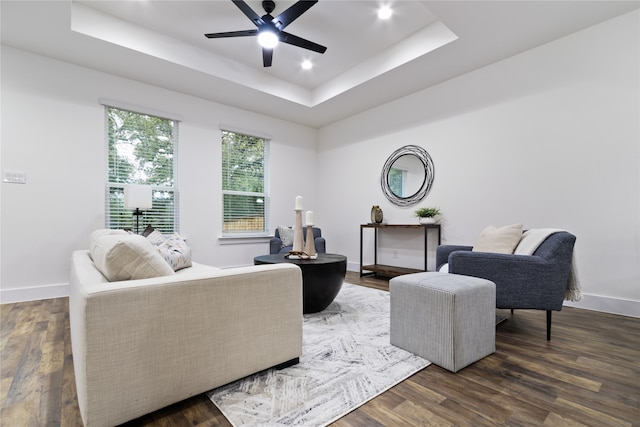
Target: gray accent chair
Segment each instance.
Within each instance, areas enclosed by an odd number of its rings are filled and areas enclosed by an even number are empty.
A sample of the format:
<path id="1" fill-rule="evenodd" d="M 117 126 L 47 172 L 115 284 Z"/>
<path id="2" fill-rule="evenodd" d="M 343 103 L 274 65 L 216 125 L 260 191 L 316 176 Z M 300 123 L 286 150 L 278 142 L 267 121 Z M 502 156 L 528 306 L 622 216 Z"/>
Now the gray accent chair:
<path id="1" fill-rule="evenodd" d="M 274 237 L 270 239 L 270 254 L 286 253 L 292 250 L 292 246 L 282 246 L 282 241 L 280 238 L 279 231 L 276 227 Z M 326 244 L 325 240 L 321 235 L 321 229 L 316 227 L 312 228 L 314 238 L 315 248 L 317 253 L 326 253 Z M 306 227 L 303 227 L 303 238 L 306 243 Z"/>
<path id="2" fill-rule="evenodd" d="M 552 311 L 561 311 L 571 267 L 573 251 L 576 238 L 573 234 L 563 231 L 552 234 L 542 242 L 533 255 L 519 255 L 478 252 L 472 252 L 472 246 L 444 245 L 438 247 L 436 253 L 436 264 L 438 269 L 447 262 L 450 273 L 488 279 L 496 284 L 496 307 L 502 309 L 511 309 L 512 315 L 514 309 L 530 309 L 547 310 L 547 340 L 550 340 Z"/>

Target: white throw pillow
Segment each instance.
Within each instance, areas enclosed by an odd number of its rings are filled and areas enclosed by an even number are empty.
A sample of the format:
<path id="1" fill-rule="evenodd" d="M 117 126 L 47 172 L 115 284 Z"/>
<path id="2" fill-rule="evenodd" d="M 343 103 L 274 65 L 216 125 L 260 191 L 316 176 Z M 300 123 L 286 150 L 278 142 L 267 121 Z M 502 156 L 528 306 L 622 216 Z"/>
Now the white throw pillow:
<path id="1" fill-rule="evenodd" d="M 120 235 L 106 234 L 97 238 L 90 253 L 96 267 L 109 281 L 117 281 L 149 278 L 176 274 L 171 267 L 158 252 L 156 248 L 144 237 L 139 235 Z"/>
<path id="2" fill-rule="evenodd" d="M 473 251 L 478 252 L 487 252 L 509 254 L 513 253 L 521 238 L 523 225 L 521 224 L 514 224 L 498 228 L 493 226 L 489 226 L 484 229 L 475 243 L 473 247 Z"/>
<path id="3" fill-rule="evenodd" d="M 174 233 L 166 238 L 160 243 L 157 246 L 158 251 L 165 260 L 172 268 L 175 271 L 192 266 L 191 254 L 191 250 L 184 239 L 178 233 Z"/>
<path id="4" fill-rule="evenodd" d="M 91 233 L 90 238 L 89 246 L 90 254 L 93 260 L 92 253 L 94 249 L 95 244 L 98 238 L 105 235 L 116 235 L 125 236 L 131 234 L 126 231 L 121 229 L 98 229 Z"/>
<path id="5" fill-rule="evenodd" d="M 278 230 L 280 238 L 282 242 L 282 247 L 291 246 L 294 244 L 294 231 L 292 228 L 284 226 L 278 226 Z"/>

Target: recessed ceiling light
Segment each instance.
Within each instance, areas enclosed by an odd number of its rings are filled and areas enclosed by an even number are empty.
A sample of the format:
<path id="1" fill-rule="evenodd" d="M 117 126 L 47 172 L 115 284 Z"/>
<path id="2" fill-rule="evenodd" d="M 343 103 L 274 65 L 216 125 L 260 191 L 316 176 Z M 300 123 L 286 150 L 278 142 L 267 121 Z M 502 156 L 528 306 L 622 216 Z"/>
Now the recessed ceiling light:
<path id="1" fill-rule="evenodd" d="M 387 5 L 382 5 L 378 10 L 378 18 L 384 20 L 389 19 L 393 13 L 391 7 Z"/>
<path id="2" fill-rule="evenodd" d="M 301 64 L 302 69 L 306 70 L 310 70 L 313 66 L 312 62 L 309 60 L 304 60 Z"/>

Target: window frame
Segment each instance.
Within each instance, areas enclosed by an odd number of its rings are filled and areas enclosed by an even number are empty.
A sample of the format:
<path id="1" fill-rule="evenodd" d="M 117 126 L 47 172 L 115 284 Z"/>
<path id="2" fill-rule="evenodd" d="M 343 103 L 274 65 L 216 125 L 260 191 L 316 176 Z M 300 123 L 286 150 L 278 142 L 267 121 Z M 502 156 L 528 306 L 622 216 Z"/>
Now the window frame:
<path id="1" fill-rule="evenodd" d="M 180 119 L 176 115 L 142 107 L 133 106 L 129 104 L 125 104 L 114 101 L 101 99 L 100 103 L 104 106 L 104 127 L 106 160 L 105 181 L 105 228 L 129 228 L 129 224 L 124 224 L 112 218 L 125 212 L 131 212 L 131 229 L 141 234 L 148 221 L 163 233 L 179 232 L 180 226 L 179 208 L 180 204 L 178 181 L 178 167 L 179 129 Z M 124 186 L 131 184 L 138 184 L 139 182 L 131 182 L 123 183 L 110 181 L 110 170 L 111 165 L 109 135 L 110 137 L 109 118 L 109 109 L 115 109 L 135 114 L 152 117 L 172 122 L 171 140 L 172 144 L 172 178 L 173 186 L 161 185 L 152 185 L 154 208 L 145 211 L 140 221 L 140 230 L 134 230 L 136 221 L 131 210 L 118 207 L 114 209 L 111 204 L 113 200 L 111 193 L 114 189 L 119 193 L 116 198 L 122 197 L 122 204 L 124 200 Z M 170 228 L 163 224 L 158 226 L 153 224 L 153 219 L 163 214 L 157 206 L 157 192 L 165 192 L 172 193 L 172 202 L 171 217 L 169 221 Z"/>
<path id="2" fill-rule="evenodd" d="M 272 139 L 270 136 L 256 132 L 235 129 L 232 127 L 225 126 L 219 128 L 220 132 L 221 173 L 220 177 L 221 199 L 221 240 L 229 243 L 239 241 L 235 239 L 244 240 L 247 242 L 253 242 L 255 238 L 261 238 L 270 237 L 269 217 L 270 213 L 270 147 Z M 226 190 L 224 187 L 225 159 L 224 142 L 224 133 L 230 133 L 263 140 L 263 161 L 262 192 L 252 192 L 232 190 Z M 224 203 L 225 195 L 234 195 L 262 197 L 264 205 L 263 226 L 263 230 L 251 230 L 231 232 L 225 230 L 225 219 L 227 216 L 226 208 Z"/>

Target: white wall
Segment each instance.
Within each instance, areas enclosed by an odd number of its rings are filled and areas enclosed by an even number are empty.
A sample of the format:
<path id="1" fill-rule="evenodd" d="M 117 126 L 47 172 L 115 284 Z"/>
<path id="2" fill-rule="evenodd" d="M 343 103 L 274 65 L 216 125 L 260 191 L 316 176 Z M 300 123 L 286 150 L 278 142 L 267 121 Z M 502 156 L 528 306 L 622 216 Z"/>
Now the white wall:
<path id="1" fill-rule="evenodd" d="M 472 244 L 482 229 L 490 223 L 497 226 L 520 222 L 527 228 L 548 227 L 567 229 L 577 236 L 576 252 L 578 271 L 586 296 L 579 306 L 640 316 L 640 98 L 640 71 L 639 20 L 637 11 L 448 81 L 424 91 L 323 128 L 319 135 L 319 174 L 326 191 L 321 193 L 322 215 L 330 221 L 322 229 L 329 245 L 348 255 L 350 269 L 358 270 L 359 244 L 359 224 L 369 222 L 370 205 L 379 204 L 388 223 L 415 223 L 412 213 L 418 205 L 441 207 L 444 243 Z M 398 208 L 384 199 L 378 177 L 388 155 L 407 143 L 423 146 L 433 156 L 436 177 L 431 192 L 423 202 L 411 208 Z M 399 239 L 387 236 L 381 250 L 388 259 L 392 250 L 398 251 L 398 264 L 415 266 L 421 246 L 414 240 L 406 245 Z"/>
<path id="2" fill-rule="evenodd" d="M 104 110 L 97 100 L 104 97 L 135 105 L 173 113 L 183 117 L 179 127 L 179 146 L 180 232 L 188 238 L 196 261 L 223 267 L 252 264 L 253 256 L 268 253 L 268 242 L 222 246 L 217 238 L 221 235 L 220 132 L 218 127 L 222 124 L 273 136 L 271 147 L 272 191 L 270 225 L 292 224 L 295 195 L 305 195 L 305 210 L 315 206 L 316 183 L 290 177 L 316 174 L 316 130 L 95 71 L 3 46 L 2 51 L 2 132 L 1 170 L 27 172 L 27 185 L 2 183 L 1 202 L 1 289 L 3 302 L 38 297 L 66 295 L 70 251 L 88 248 L 88 236 L 92 230 L 104 227 L 105 160 L 106 156 Z"/>
<path id="3" fill-rule="evenodd" d="M 636 11 L 362 114 L 316 130 L 8 48 L 2 46 L 2 89 L 1 170 L 27 172 L 27 185 L 1 184 L 0 298 L 4 302 L 26 298 L 65 295 L 70 251 L 87 247 L 87 235 L 94 229 L 104 226 L 104 182 L 105 178 L 104 115 L 98 100 L 102 96 L 183 116 L 180 127 L 179 170 L 181 206 L 181 232 L 188 237 L 197 261 L 225 267 L 250 264 L 254 255 L 267 252 L 267 243 L 221 245 L 219 127 L 220 123 L 272 135 L 272 226 L 292 223 L 294 195 L 305 195 L 305 209 L 314 210 L 330 251 L 348 255 L 350 269 L 359 269 L 359 224 L 368 222 L 371 205 L 379 203 L 390 223 L 414 223 L 413 208 L 397 208 L 384 199 L 378 177 L 386 158 L 398 147 L 412 143 L 426 148 L 435 161 L 435 182 L 430 194 L 420 206 L 439 206 L 444 213 L 443 238 L 445 243 L 472 243 L 484 226 L 523 222 L 525 227 L 561 227 L 577 234 L 577 265 L 586 296 L 580 306 L 640 316 L 640 238 L 639 19 Z M 387 235 L 382 240 L 382 253 L 389 259 L 396 250 L 399 262 L 420 266 L 421 238 L 404 235 L 402 239 Z M 315 182 L 290 178 L 302 174 L 319 178 Z"/>

